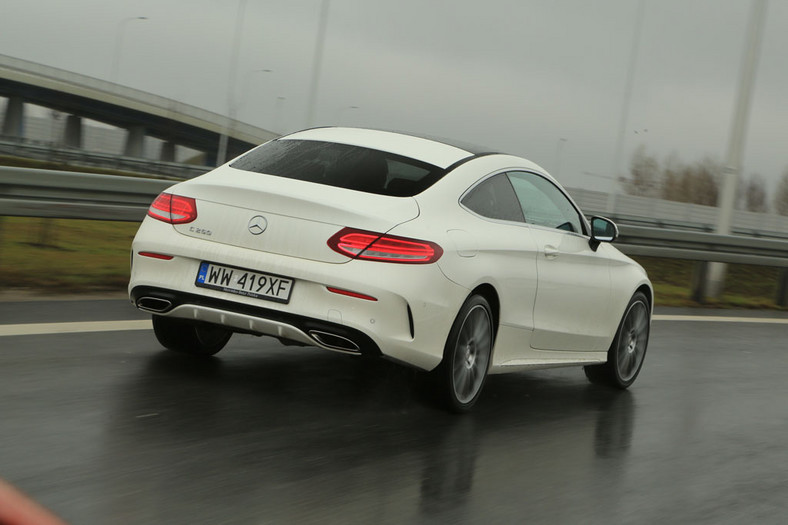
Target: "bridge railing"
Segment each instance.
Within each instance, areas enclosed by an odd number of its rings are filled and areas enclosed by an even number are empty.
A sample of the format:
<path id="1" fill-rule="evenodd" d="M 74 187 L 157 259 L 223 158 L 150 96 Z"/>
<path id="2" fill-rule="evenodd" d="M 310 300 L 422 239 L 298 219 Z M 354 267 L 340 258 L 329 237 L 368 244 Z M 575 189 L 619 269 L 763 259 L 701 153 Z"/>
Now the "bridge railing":
<path id="1" fill-rule="evenodd" d="M 13 137 L 0 136 L 0 154 L 76 166 L 85 166 L 124 171 L 151 174 L 151 176 L 160 175 L 183 179 L 192 178 L 209 171 L 212 167 L 173 162 L 159 161 L 147 159 L 87 151 L 74 148 L 56 147 L 51 143 Z"/>

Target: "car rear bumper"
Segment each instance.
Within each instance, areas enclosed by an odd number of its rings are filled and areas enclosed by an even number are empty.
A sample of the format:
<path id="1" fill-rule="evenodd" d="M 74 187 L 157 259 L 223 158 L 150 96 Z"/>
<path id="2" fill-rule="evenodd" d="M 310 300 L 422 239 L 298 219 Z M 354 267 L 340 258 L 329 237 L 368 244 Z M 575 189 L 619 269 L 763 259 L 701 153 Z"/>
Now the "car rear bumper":
<path id="1" fill-rule="evenodd" d="M 237 331 L 268 335 L 282 339 L 352 354 L 378 355 L 425 370 L 430 370 L 439 365 L 451 325 L 469 290 L 447 279 L 436 264 L 410 265 L 357 260 L 339 264 L 303 259 L 191 238 L 175 232 L 170 225 L 147 218 L 141 226 L 132 246 L 132 263 L 129 293 L 135 305 L 154 314 L 205 321 L 228 326 Z M 294 284 L 288 302 L 278 302 L 198 286 L 196 281 L 202 260 L 293 279 Z M 362 294 L 368 299 L 345 295 L 343 291 Z M 166 255 L 167 259 L 151 257 L 150 253 Z"/>
<path id="2" fill-rule="evenodd" d="M 130 291 L 130 299 L 140 309 L 154 314 L 202 321 L 230 327 L 238 331 L 259 335 L 267 335 L 290 341 L 345 353 L 372 356 L 382 356 L 380 349 L 370 337 L 359 330 L 338 324 L 256 306 L 183 292 L 148 286 L 137 286 Z"/>

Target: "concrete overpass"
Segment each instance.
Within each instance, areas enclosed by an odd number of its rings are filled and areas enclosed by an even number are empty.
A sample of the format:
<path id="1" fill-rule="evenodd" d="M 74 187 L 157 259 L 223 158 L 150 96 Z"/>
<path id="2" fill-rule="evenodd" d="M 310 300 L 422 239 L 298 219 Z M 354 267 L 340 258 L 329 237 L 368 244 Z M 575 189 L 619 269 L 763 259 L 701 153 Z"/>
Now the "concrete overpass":
<path id="1" fill-rule="evenodd" d="M 87 118 L 128 130 L 123 155 L 134 157 L 142 156 L 144 136 L 151 136 L 164 141 L 159 160 L 174 161 L 175 146 L 179 145 L 205 152 L 207 164 L 215 164 L 221 136 L 227 135 L 227 159 L 279 135 L 274 132 L 252 126 L 194 106 L 98 79 L 0 54 L 0 95 L 8 99 L 0 133 L 4 138 L 24 138 L 23 122 L 25 104 L 29 103 L 59 111 L 68 114 L 62 142 L 68 147 L 82 148 L 82 119 Z"/>

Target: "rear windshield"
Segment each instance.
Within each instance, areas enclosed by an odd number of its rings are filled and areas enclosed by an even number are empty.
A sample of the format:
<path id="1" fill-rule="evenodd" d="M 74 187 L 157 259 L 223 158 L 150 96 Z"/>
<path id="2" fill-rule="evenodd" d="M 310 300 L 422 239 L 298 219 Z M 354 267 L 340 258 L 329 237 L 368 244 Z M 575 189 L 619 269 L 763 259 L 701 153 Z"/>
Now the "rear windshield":
<path id="1" fill-rule="evenodd" d="M 303 140 L 274 140 L 254 149 L 231 164 L 233 168 L 333 186 L 382 195 L 406 197 L 415 195 L 425 190 L 445 174 L 445 170 L 429 164 L 389 153 L 361 147 L 327 142 Z"/>

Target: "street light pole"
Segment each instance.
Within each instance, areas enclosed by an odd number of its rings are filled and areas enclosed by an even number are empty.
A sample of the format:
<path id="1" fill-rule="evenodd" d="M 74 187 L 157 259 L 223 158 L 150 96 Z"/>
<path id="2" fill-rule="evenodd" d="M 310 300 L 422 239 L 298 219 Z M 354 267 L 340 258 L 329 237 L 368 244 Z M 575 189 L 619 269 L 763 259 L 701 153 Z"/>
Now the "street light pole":
<path id="1" fill-rule="evenodd" d="M 237 72 L 243 22 L 246 5 L 247 0 L 239 0 L 236 15 L 233 38 L 233 43 L 229 73 L 227 94 L 228 96 L 228 117 L 222 133 L 220 134 L 217 154 L 216 165 L 218 166 L 224 163 L 227 156 L 229 136 L 237 108 L 236 96 Z"/>
<path id="2" fill-rule="evenodd" d="M 641 36 L 644 14 L 644 0 L 640 0 L 637 6 L 633 33 L 631 50 L 627 72 L 622 108 L 619 124 L 612 171 L 611 175 L 617 179 L 619 175 L 619 171 L 624 148 L 624 144 L 631 103 L 635 71 L 636 68 Z M 606 207 L 606 213 L 611 214 L 615 207 L 617 189 L 615 184 L 608 195 Z"/>
<path id="3" fill-rule="evenodd" d="M 123 19 L 118 23 L 118 27 L 116 33 L 116 37 L 115 48 L 113 57 L 111 74 L 110 78 L 113 84 L 118 82 L 118 74 L 121 55 L 123 38 L 124 36 L 126 27 L 129 22 L 136 20 L 148 20 L 148 17 L 144 16 L 138 16 L 136 17 L 130 17 Z"/>
<path id="4" fill-rule="evenodd" d="M 315 109 L 324 52 L 327 25 L 330 6 L 330 0 L 322 0 L 318 29 L 318 34 L 315 43 L 315 49 L 312 75 L 307 110 L 307 126 L 311 127 L 315 125 L 314 120 Z"/>
<path id="5" fill-rule="evenodd" d="M 725 165 L 723 169 L 724 179 L 719 205 L 719 213 L 716 233 L 723 235 L 730 234 L 737 188 L 742 165 L 742 159 L 750 107 L 752 99 L 756 68 L 759 56 L 767 4 L 767 0 L 754 0 L 753 3 L 748 27 L 746 45 L 742 60 L 734 117 L 731 129 Z M 718 298 L 723 294 L 726 269 L 725 263 L 710 263 L 707 284 L 709 297 Z"/>

